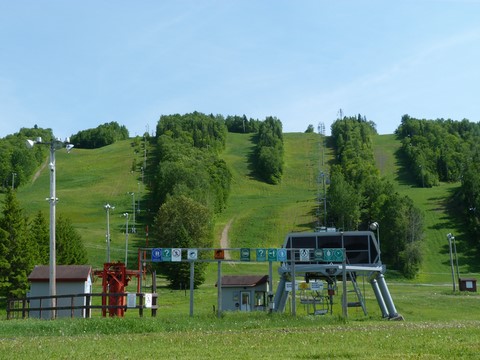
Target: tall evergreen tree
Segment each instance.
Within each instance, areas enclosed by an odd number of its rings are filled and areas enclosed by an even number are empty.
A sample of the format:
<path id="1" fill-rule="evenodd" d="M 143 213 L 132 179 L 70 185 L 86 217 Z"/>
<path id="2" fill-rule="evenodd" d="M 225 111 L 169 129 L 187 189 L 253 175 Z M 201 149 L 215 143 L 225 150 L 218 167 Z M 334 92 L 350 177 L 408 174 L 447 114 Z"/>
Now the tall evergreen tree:
<path id="1" fill-rule="evenodd" d="M 25 295 L 28 287 L 27 276 L 32 269 L 38 256 L 38 249 L 35 244 L 27 234 L 27 221 L 17 199 L 14 191 L 8 191 L 6 196 L 1 219 L 0 220 L 0 228 L 4 230 L 7 236 L 2 236 L 2 247 L 6 252 L 4 255 L 10 266 L 9 269 L 3 268 L 6 272 L 0 275 L 4 282 L 9 284 L 1 295 L 19 297 Z"/>
<path id="2" fill-rule="evenodd" d="M 57 259 L 57 264 L 65 265 L 84 264 L 87 262 L 87 253 L 82 241 L 81 235 L 78 232 L 73 226 L 70 220 L 61 214 L 57 215 L 56 228 L 56 237 Z"/>
<path id="3" fill-rule="evenodd" d="M 50 234 L 49 233 L 49 224 L 46 219 L 44 215 L 41 211 L 38 211 L 30 226 L 30 234 L 33 238 L 33 240 L 36 244 L 38 249 L 38 257 L 35 265 L 41 264 L 45 265 L 49 263 Z"/>

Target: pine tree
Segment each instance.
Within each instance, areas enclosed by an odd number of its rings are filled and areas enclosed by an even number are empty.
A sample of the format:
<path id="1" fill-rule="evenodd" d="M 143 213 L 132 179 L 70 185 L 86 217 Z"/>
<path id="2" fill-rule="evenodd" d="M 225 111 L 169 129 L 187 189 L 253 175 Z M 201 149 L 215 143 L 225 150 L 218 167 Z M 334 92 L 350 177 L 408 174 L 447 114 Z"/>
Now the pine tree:
<path id="1" fill-rule="evenodd" d="M 87 253 L 82 241 L 81 235 L 78 232 L 73 226 L 69 219 L 60 214 L 57 216 L 56 227 L 56 234 L 57 264 L 65 265 L 84 264 L 87 262 Z"/>
<path id="2" fill-rule="evenodd" d="M 30 233 L 38 249 L 38 256 L 35 265 L 41 264 L 45 265 L 49 263 L 49 250 L 50 246 L 49 225 L 43 213 L 39 211 L 33 220 L 30 227 Z"/>
<path id="3" fill-rule="evenodd" d="M 33 268 L 35 262 L 38 257 L 38 250 L 33 241 L 31 241 L 31 237 L 27 236 L 27 230 L 28 219 L 24 216 L 23 211 L 20 207 L 14 191 L 9 190 L 6 195 L 1 219 L 0 220 L 0 227 L 6 233 L 2 237 L 2 247 L 5 252 L 4 256 L 4 260 L 8 262 L 9 267 L 2 266 L 3 273 L 0 276 L 2 282 L 4 283 L 2 295 L 12 297 L 19 297 L 25 295 L 28 287 L 27 276 Z"/>

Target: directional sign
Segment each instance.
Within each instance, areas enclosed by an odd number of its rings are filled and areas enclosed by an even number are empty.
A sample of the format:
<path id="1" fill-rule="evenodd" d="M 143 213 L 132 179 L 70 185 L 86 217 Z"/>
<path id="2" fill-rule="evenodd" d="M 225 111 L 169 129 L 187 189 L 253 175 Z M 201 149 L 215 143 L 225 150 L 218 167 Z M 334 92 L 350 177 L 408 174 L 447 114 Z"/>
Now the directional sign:
<path id="1" fill-rule="evenodd" d="M 323 249 L 315 249 L 314 252 L 314 257 L 316 261 L 324 261 L 324 256 Z"/>
<path id="2" fill-rule="evenodd" d="M 173 248 L 172 250 L 171 261 L 174 262 L 180 262 L 182 257 L 182 253 L 180 248 Z"/>
<path id="3" fill-rule="evenodd" d="M 281 249 L 277 249 L 277 260 L 283 262 L 287 261 L 287 250 L 283 248 L 279 248 Z"/>
<path id="4" fill-rule="evenodd" d="M 250 261 L 250 249 L 248 248 L 242 248 L 240 251 L 240 260 L 243 261 Z"/>
<path id="5" fill-rule="evenodd" d="M 332 262 L 342 262 L 344 258 L 344 252 L 342 248 L 326 248 L 322 249 L 316 249 L 315 252 L 315 260 L 319 261 Z"/>
<path id="6" fill-rule="evenodd" d="M 300 261 L 308 261 L 310 260 L 309 249 L 300 249 L 299 252 Z"/>
<path id="7" fill-rule="evenodd" d="M 162 260 L 162 249 L 160 248 L 153 248 L 151 252 L 151 261 L 154 262 L 161 262 Z"/>
<path id="8" fill-rule="evenodd" d="M 172 257 L 172 249 L 168 248 L 164 248 L 162 251 L 162 261 L 171 261 Z"/>
<path id="9" fill-rule="evenodd" d="M 197 260 L 198 256 L 198 249 L 188 249 L 187 252 L 187 259 L 191 261 Z"/>
<path id="10" fill-rule="evenodd" d="M 268 249 L 267 254 L 268 258 L 268 261 L 277 261 L 277 249 L 271 248 L 272 249 Z"/>
<path id="11" fill-rule="evenodd" d="M 256 250 L 256 259 L 259 263 L 260 262 L 266 261 L 267 252 L 266 249 L 261 248 Z"/>

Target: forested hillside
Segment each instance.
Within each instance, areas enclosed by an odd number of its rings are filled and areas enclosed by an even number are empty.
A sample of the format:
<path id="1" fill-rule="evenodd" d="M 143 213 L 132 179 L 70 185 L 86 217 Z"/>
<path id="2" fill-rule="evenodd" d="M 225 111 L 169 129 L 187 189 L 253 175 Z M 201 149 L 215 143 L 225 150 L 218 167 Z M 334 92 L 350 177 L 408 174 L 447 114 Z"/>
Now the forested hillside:
<path id="1" fill-rule="evenodd" d="M 230 247 L 278 247 L 289 231 L 311 231 L 320 226 L 332 226 L 347 230 L 366 230 L 372 221 L 379 222 L 383 262 L 408 278 L 433 279 L 425 273 L 448 274 L 449 267 L 445 233 L 455 232 L 459 241 L 460 265 L 463 272 L 479 271 L 472 260 L 478 248 L 477 230 L 478 222 L 477 210 L 480 191 L 477 164 L 478 126 L 467 121 L 421 120 L 404 117 L 396 135 L 377 136 L 374 124 L 361 117 L 345 117 L 332 124 L 332 136 L 328 138 L 310 131 L 306 133 L 282 134 L 280 119 L 268 118 L 264 122 L 243 117 L 224 117 L 194 113 L 161 117 L 156 136 L 124 140 L 96 149 L 75 149 L 69 154 L 59 149 L 57 153 L 57 188 L 59 220 L 57 237 L 59 260 L 64 263 L 86 262 L 99 266 L 105 259 L 105 204 L 116 206 L 110 217 L 112 259 L 125 260 L 125 214 L 129 213 L 135 232 L 130 234 L 129 265 L 136 266 L 136 248 L 141 246 L 218 247 L 220 234 L 227 226 Z M 23 158 L 37 161 L 25 163 L 32 175 L 21 178 L 19 170 L 14 194 L 8 181 L 4 185 L 1 243 L 5 257 L 0 262 L 3 273 L 3 293 L 10 293 L 16 286 L 9 278 L 10 264 L 26 269 L 20 274 L 12 275 L 22 283 L 34 263 L 46 262 L 46 229 L 49 206 L 43 200 L 49 191 L 49 171 L 42 166 L 47 158 L 46 150 L 31 153 L 20 147 Z M 259 144 L 273 148 L 268 151 L 279 166 L 272 166 L 274 177 L 262 176 L 258 166 Z M 36 135 L 52 136 L 48 129 L 23 129 L 20 133 L 2 140 L 14 143 Z M 12 171 L 12 159 L 22 158 L 10 151 L 14 146 L 3 146 L 6 152 L 5 171 Z M 170 279 L 174 287 L 187 276 L 185 271 L 177 272 Z M 15 224 L 11 216 L 25 219 L 26 223 L 14 225 L 27 231 L 19 232 L 9 225 Z M 19 251 L 29 246 L 32 257 L 13 258 Z M 202 271 L 198 271 L 197 286 L 203 282 Z M 326 194 L 327 214 L 323 213 L 324 190 Z M 228 132 L 230 126 L 239 132 Z"/>

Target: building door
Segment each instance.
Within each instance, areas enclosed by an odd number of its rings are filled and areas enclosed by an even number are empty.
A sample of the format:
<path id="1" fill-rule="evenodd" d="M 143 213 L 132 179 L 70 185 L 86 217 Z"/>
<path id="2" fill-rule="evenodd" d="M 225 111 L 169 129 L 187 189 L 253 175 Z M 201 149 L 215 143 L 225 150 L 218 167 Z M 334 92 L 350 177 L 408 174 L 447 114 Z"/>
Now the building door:
<path id="1" fill-rule="evenodd" d="M 241 292 L 241 303 L 240 310 L 243 311 L 251 311 L 250 298 L 250 292 Z"/>

